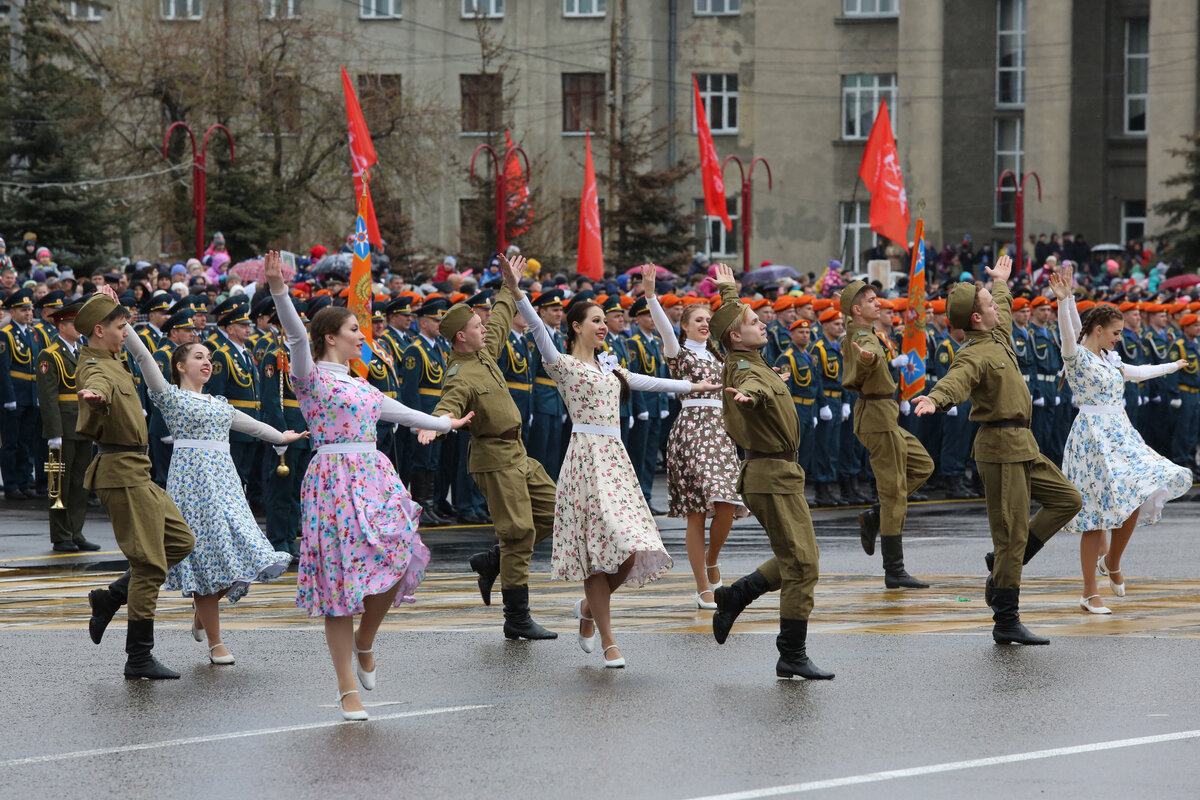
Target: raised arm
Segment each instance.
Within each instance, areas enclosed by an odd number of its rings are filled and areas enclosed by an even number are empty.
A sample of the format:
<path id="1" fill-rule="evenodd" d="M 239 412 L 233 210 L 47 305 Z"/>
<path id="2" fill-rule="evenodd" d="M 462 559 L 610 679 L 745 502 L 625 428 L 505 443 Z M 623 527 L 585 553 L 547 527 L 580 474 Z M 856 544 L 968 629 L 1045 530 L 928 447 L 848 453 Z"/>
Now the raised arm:
<path id="1" fill-rule="evenodd" d="M 453 418 L 449 416 L 435 417 L 408 407 L 391 398 L 386 397 L 382 398 L 382 408 L 380 418 L 385 421 L 399 424 L 411 429 L 423 429 L 446 433 L 451 430 Z"/>
<path id="2" fill-rule="evenodd" d="M 253 436 L 274 445 L 284 444 L 286 440 L 284 434 L 267 423 L 258 420 L 234 408 L 234 417 L 231 428 L 235 431 Z"/>
<path id="3" fill-rule="evenodd" d="M 626 379 L 631 390 L 636 391 L 667 392 L 681 393 L 685 394 L 694 391 L 708 391 L 712 388 L 698 389 L 689 381 L 660 378 L 623 370 L 622 374 Z"/>
<path id="4" fill-rule="evenodd" d="M 308 344 L 308 337 L 302 321 L 292 303 L 282 276 L 282 262 L 278 251 L 269 251 L 264 259 L 264 270 L 282 328 L 291 351 L 290 371 L 294 380 L 302 380 L 308 377 L 314 367 Z"/>
<path id="5" fill-rule="evenodd" d="M 1140 365 L 1122 364 L 1122 370 L 1126 381 L 1137 382 L 1158 378 L 1176 372 L 1186 364 L 1185 359 L 1153 365 Z"/>
<path id="6" fill-rule="evenodd" d="M 504 351 L 513 318 L 516 312 L 516 302 L 524 296 L 519 286 L 519 280 L 526 263 L 524 258 L 517 254 L 511 263 L 505 256 L 501 255 L 504 286 L 497 295 L 489 320 L 486 326 L 485 349 L 488 357 L 494 361 L 498 361 Z"/>
<path id="7" fill-rule="evenodd" d="M 1049 277 L 1048 282 L 1058 300 L 1058 319 L 1061 338 L 1061 350 L 1064 358 L 1073 357 L 1078 351 L 1077 342 L 1082 329 L 1072 290 L 1073 284 L 1073 268 L 1065 264 L 1062 268 Z"/>
<path id="8" fill-rule="evenodd" d="M 554 343 L 551 333 L 532 306 L 527 297 L 522 296 L 518 302 L 518 309 L 526 321 L 533 336 L 543 364 L 548 365 L 555 363 L 558 359 L 559 353 Z"/>
<path id="9" fill-rule="evenodd" d="M 663 340 L 663 351 L 666 358 L 675 358 L 680 350 L 678 340 L 668 318 L 655 295 L 647 294 L 647 304 L 656 327 Z"/>
<path id="10" fill-rule="evenodd" d="M 166 391 L 168 385 L 152 355 L 147 348 L 140 335 L 132 333 L 125 337 L 124 343 L 140 368 L 149 391 L 156 392 Z"/>

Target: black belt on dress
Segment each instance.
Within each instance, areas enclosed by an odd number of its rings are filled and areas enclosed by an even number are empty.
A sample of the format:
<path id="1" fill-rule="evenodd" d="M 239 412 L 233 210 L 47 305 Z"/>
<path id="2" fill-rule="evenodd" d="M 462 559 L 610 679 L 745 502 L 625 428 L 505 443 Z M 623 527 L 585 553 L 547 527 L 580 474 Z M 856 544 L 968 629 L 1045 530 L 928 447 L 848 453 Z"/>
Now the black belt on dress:
<path id="1" fill-rule="evenodd" d="M 97 448 L 98 454 L 136 453 L 144 455 L 148 455 L 148 445 L 124 445 L 108 444 L 98 443 Z"/>
<path id="2" fill-rule="evenodd" d="M 982 427 L 997 428 L 1031 428 L 1030 420 L 1026 419 L 1005 419 L 1007 420 L 985 421 L 980 423 Z"/>
<path id="3" fill-rule="evenodd" d="M 886 400 L 890 401 L 895 399 L 894 394 L 878 394 L 868 395 L 864 394 L 859 396 L 865 400 L 878 400 L 876 401 Z"/>
<path id="4" fill-rule="evenodd" d="M 745 452 L 745 460 L 772 459 L 777 459 L 791 461 L 795 461 L 798 456 L 797 451 L 765 452 L 746 449 Z"/>
<path id="5" fill-rule="evenodd" d="M 499 434 L 479 434 L 474 437 L 478 439 L 498 439 L 502 440 L 515 441 L 520 439 L 521 430 L 519 427 Z"/>

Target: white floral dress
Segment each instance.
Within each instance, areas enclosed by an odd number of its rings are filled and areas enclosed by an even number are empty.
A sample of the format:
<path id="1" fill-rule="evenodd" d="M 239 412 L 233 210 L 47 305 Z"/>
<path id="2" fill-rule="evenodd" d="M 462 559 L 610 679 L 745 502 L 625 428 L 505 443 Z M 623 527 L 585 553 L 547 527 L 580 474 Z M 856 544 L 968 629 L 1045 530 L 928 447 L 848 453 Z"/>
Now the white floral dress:
<path id="1" fill-rule="evenodd" d="M 1075 343 L 1080 324 L 1072 300 L 1059 304 L 1060 326 L 1063 330 L 1064 370 L 1075 400 L 1081 407 L 1067 438 L 1063 464 L 1063 473 L 1081 492 L 1084 507 L 1063 529 L 1075 533 L 1120 527 L 1135 511 L 1139 511 L 1137 526 L 1150 525 L 1159 520 L 1166 502 L 1187 492 L 1192 484 L 1192 472 L 1162 457 L 1148 446 L 1131 423 L 1124 410 L 1124 384 L 1126 380 L 1142 380 L 1158 376 L 1152 373 L 1138 378 L 1142 371 L 1165 374 L 1163 367 L 1136 367 L 1122 364 L 1118 355 L 1110 352 L 1105 360 Z"/>

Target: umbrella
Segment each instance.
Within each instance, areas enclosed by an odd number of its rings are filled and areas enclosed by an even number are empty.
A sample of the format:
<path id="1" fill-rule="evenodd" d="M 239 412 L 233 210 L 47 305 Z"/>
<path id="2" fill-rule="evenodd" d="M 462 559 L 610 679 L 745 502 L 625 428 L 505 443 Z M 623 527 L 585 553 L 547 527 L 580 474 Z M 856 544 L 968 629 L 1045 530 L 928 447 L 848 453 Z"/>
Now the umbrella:
<path id="1" fill-rule="evenodd" d="M 659 266 L 657 269 L 657 274 L 656 281 L 674 282 L 680 277 L 667 268 Z M 625 275 L 633 275 L 642 276 L 642 268 L 639 266 L 626 271 Z"/>
<path id="2" fill-rule="evenodd" d="M 1111 243 L 1097 244 L 1090 249 L 1094 253 L 1099 252 L 1124 251 L 1124 247 L 1120 245 Z"/>
<path id="3" fill-rule="evenodd" d="M 308 272 L 314 276 L 323 277 L 333 274 L 347 281 L 351 273 L 353 257 L 351 253 L 336 253 L 322 257 Z"/>
<path id="4" fill-rule="evenodd" d="M 747 285 L 772 283 L 784 278 L 799 279 L 800 275 L 799 271 L 790 266 L 780 265 L 772 265 L 745 274 L 742 279 L 742 283 Z"/>
<path id="5" fill-rule="evenodd" d="M 266 282 L 263 266 L 263 259 L 251 259 L 239 263 L 230 269 L 231 273 L 236 275 L 246 282 Z M 295 275 L 295 270 L 290 264 L 282 264 L 283 277 L 285 281 L 291 281 Z"/>
<path id="6" fill-rule="evenodd" d="M 1194 274 L 1182 274 L 1166 279 L 1159 284 L 1159 289 L 1171 290 L 1200 284 L 1200 275 Z"/>

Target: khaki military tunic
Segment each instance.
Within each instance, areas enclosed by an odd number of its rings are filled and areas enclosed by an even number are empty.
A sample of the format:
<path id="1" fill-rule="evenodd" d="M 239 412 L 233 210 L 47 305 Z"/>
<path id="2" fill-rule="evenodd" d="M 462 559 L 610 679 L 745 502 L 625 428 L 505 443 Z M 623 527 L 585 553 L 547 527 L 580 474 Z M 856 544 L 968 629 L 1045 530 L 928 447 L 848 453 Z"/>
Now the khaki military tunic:
<path id="1" fill-rule="evenodd" d="M 471 435 L 467 469 L 485 497 L 501 548 L 501 581 L 504 588 L 527 586 L 529 566 L 534 546 L 552 534 L 553 528 L 556 487 L 539 462 L 528 456 L 521 438 L 521 415 L 509 392 L 505 376 L 497 361 L 505 352 L 509 332 L 516 310 L 511 291 L 505 286 L 497 295 L 486 329 L 485 346 L 476 353 L 450 352 L 441 397 L 432 414 L 437 417 L 449 413 L 457 418 L 474 411 L 469 427 Z"/>
<path id="2" fill-rule="evenodd" d="M 76 381 L 77 356 L 57 334 L 48 347 L 39 354 L 35 368 L 39 404 L 43 425 L 43 439 L 62 439 L 59 457 L 63 466 L 60 484 L 60 497 L 65 509 L 48 511 L 51 543 L 84 541 L 82 530 L 86 517 L 88 493 L 84 485 L 86 473 L 92 452 L 92 443 L 76 432 L 79 409 Z"/>

